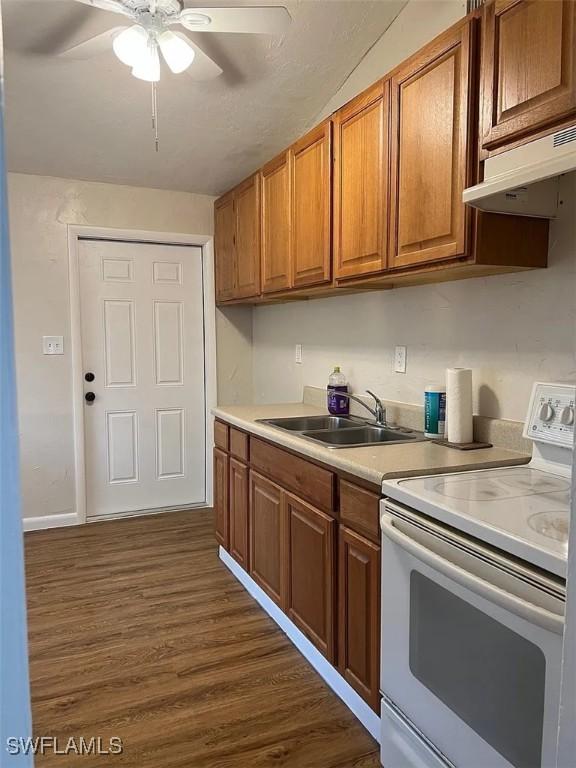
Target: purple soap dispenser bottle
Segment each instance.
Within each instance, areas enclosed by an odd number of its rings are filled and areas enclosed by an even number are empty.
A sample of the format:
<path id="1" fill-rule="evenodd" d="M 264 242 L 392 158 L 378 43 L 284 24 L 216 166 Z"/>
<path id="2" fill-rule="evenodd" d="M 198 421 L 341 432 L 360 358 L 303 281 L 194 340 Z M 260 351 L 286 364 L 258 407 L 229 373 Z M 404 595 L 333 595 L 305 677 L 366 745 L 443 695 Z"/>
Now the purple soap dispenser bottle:
<path id="1" fill-rule="evenodd" d="M 348 392 L 348 385 L 346 379 L 339 366 L 335 366 L 333 372 L 330 374 L 328 384 L 327 405 L 329 413 L 333 415 L 349 415 L 349 398 L 343 396 L 338 393 Z"/>

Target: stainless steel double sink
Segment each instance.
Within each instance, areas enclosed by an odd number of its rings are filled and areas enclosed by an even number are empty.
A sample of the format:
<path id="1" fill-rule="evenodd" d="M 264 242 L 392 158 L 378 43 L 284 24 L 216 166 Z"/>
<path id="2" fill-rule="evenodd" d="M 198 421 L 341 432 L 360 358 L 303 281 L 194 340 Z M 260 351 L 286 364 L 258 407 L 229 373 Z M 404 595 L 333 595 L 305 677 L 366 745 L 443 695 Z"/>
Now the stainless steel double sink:
<path id="1" fill-rule="evenodd" d="M 262 419 L 257 420 L 273 427 L 296 434 L 308 439 L 321 443 L 330 448 L 347 448 L 369 446 L 377 444 L 393 444 L 422 441 L 426 439 L 422 433 L 396 426 L 379 426 L 354 416 L 345 417 L 325 415 L 327 416 L 314 416 Z"/>

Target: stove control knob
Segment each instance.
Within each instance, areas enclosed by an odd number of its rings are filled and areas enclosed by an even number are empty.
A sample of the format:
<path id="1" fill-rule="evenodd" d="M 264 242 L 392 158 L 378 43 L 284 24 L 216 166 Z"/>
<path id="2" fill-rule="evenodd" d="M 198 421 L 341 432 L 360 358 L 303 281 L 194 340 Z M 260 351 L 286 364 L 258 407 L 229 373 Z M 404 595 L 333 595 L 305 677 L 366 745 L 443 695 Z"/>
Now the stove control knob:
<path id="1" fill-rule="evenodd" d="M 574 408 L 571 406 L 567 406 L 563 408 L 560 419 L 562 424 L 566 426 L 572 426 L 574 423 L 575 414 L 574 416 Z"/>
<path id="2" fill-rule="evenodd" d="M 549 403 L 545 403 L 540 407 L 539 417 L 542 421 L 547 422 L 551 421 L 553 418 L 555 413 L 553 408 Z"/>

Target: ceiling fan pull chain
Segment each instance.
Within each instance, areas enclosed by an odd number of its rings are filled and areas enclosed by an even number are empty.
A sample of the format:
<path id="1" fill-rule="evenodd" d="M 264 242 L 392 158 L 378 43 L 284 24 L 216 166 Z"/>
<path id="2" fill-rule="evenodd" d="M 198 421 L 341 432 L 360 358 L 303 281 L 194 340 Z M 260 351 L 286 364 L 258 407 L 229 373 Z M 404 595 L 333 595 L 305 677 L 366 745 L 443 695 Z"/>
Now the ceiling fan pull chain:
<path id="1" fill-rule="evenodd" d="M 157 82 L 152 82 L 152 127 L 154 132 L 155 150 L 157 152 L 159 152 L 159 143 L 158 120 L 158 109 L 157 86 Z"/>

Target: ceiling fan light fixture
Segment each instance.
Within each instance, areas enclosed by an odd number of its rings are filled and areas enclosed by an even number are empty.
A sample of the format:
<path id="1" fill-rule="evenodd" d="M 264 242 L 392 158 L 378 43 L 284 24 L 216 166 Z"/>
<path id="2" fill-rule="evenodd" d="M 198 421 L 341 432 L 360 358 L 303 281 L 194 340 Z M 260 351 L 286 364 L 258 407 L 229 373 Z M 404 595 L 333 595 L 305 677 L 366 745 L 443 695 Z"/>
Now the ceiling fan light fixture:
<path id="1" fill-rule="evenodd" d="M 133 67 L 147 54 L 148 46 L 148 34 L 142 26 L 138 25 L 133 25 L 119 34 L 113 41 L 113 49 L 115 54 L 121 62 L 129 66 Z"/>
<path id="2" fill-rule="evenodd" d="M 192 63 L 195 56 L 195 52 L 188 42 L 177 34 L 167 30 L 161 33 L 158 37 L 158 43 L 163 56 L 172 73 L 177 74 L 184 72 Z"/>
<path id="3" fill-rule="evenodd" d="M 180 15 L 180 19 L 185 22 L 187 27 L 201 27 L 210 25 L 212 22 L 212 18 L 206 14 L 197 12 L 192 9 L 184 9 Z"/>
<path id="4" fill-rule="evenodd" d="M 140 55 L 137 60 L 132 69 L 132 75 L 139 79 L 150 82 L 160 82 L 160 61 L 157 42 L 155 39 L 151 39 L 143 55 Z"/>

